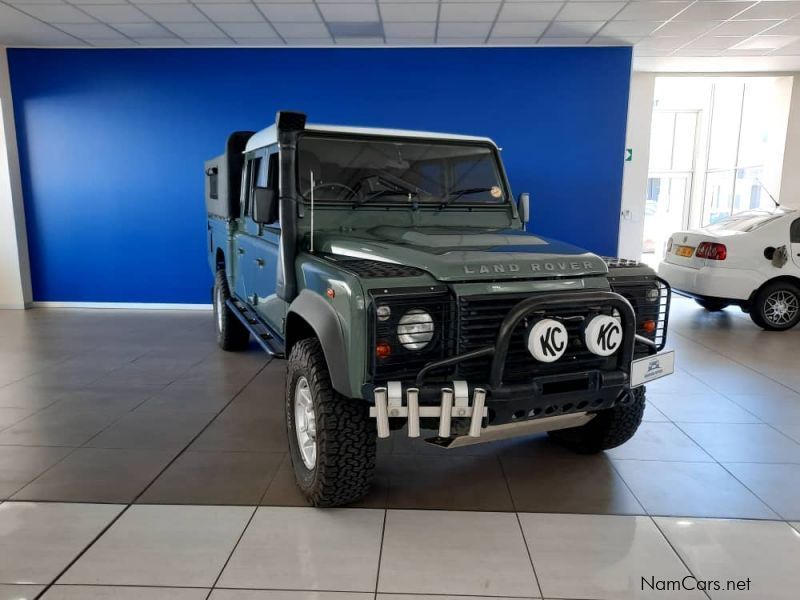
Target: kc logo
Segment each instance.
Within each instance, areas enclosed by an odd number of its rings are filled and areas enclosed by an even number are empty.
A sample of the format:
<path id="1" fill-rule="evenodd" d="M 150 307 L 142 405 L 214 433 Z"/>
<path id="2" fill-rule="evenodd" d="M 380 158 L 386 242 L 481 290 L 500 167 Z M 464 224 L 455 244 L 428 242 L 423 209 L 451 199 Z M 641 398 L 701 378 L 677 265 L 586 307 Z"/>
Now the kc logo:
<path id="1" fill-rule="evenodd" d="M 600 356 L 609 356 L 615 352 L 621 346 L 622 340 L 622 328 L 620 322 L 616 319 L 610 316 L 604 315 L 600 315 L 593 318 L 586 328 L 585 335 L 585 340 L 587 348 L 593 353 Z"/>
<path id="2" fill-rule="evenodd" d="M 564 325 L 559 321 L 552 319 L 543 319 L 535 324 L 530 330 L 528 337 L 528 349 L 535 359 L 539 361 L 548 363 L 553 362 L 562 357 L 566 350 L 568 339 L 567 331 Z"/>

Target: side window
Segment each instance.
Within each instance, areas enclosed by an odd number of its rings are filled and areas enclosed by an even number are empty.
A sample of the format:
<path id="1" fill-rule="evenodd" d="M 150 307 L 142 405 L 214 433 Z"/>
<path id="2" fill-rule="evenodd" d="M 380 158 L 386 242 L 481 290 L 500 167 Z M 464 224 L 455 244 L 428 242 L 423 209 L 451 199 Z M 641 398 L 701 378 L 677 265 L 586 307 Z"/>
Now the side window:
<path id="1" fill-rule="evenodd" d="M 268 187 L 274 190 L 277 194 L 279 186 L 278 157 L 278 151 L 271 153 L 268 157 Z"/>
<path id="2" fill-rule="evenodd" d="M 800 219 L 796 219 L 791 225 L 790 234 L 790 239 L 791 243 L 800 243 Z"/>
<path id="3" fill-rule="evenodd" d="M 253 203 L 253 195 L 256 187 L 266 187 L 267 183 L 267 172 L 265 160 L 261 157 L 255 157 L 247 161 L 247 170 L 246 201 L 246 215 L 251 216 Z"/>

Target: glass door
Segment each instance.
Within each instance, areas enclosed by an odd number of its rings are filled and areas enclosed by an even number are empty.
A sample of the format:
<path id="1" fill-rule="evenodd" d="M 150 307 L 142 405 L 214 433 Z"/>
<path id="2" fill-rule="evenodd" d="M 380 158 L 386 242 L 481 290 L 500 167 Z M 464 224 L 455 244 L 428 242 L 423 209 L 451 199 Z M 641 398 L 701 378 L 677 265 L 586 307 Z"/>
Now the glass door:
<path id="1" fill-rule="evenodd" d="M 656 110 L 653 114 L 651 133 L 650 158 L 648 180 L 645 202 L 644 233 L 642 249 L 642 261 L 653 266 L 663 259 L 666 241 L 671 234 L 687 227 L 693 179 L 698 116 L 698 111 Z"/>

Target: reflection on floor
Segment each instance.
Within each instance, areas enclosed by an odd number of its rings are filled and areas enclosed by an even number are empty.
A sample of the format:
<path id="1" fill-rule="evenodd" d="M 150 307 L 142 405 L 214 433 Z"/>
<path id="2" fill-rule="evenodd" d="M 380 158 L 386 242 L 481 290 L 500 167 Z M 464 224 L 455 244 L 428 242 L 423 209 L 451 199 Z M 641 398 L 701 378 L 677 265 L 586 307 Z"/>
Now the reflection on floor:
<path id="1" fill-rule="evenodd" d="M 646 421 L 632 442 L 598 457 L 575 456 L 549 443 L 545 436 L 446 451 L 398 436 L 380 445 L 376 489 L 355 509 L 320 511 L 303 508 L 287 460 L 282 401 L 284 363 L 269 360 L 255 348 L 235 356 L 215 349 L 208 313 L 58 310 L 0 311 L 0 502 L 0 584 L 0 599 L 35 596 L 47 586 L 46 598 L 206 598 L 234 600 L 305 600 L 309 593 L 232 591 L 236 589 L 327 590 L 365 598 L 380 594 L 447 594 L 584 599 L 664 596 L 664 592 L 642 592 L 640 578 L 679 579 L 688 572 L 707 579 L 752 578 L 752 597 L 793 599 L 800 582 L 800 535 L 789 523 L 800 521 L 800 374 L 796 360 L 800 331 L 763 333 L 734 308 L 713 315 L 679 298 L 672 309 L 670 345 L 678 351 L 678 374 L 649 386 Z M 703 598 L 695 590 L 669 597 Z"/>

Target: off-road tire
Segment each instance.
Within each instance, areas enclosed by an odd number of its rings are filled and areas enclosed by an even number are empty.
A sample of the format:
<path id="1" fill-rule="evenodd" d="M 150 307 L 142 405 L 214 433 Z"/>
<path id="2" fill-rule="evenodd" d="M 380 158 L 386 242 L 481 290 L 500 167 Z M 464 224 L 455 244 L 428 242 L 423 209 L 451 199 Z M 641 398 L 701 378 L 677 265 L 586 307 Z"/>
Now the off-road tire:
<path id="1" fill-rule="evenodd" d="M 723 301 L 715 300 L 704 300 L 696 299 L 695 302 L 707 311 L 712 312 L 718 312 L 723 310 L 729 306 L 729 303 Z"/>
<path id="2" fill-rule="evenodd" d="M 641 386 L 632 390 L 630 395 L 611 409 L 600 411 L 594 419 L 582 426 L 547 432 L 551 438 L 567 448 L 582 454 L 595 454 L 622 445 L 633 437 L 642 421 L 645 405 L 645 387 Z"/>
<path id="3" fill-rule="evenodd" d="M 240 351 L 248 348 L 250 336 L 249 332 L 237 317 L 225 303 L 231 297 L 224 269 L 215 272 L 215 279 L 212 297 L 214 312 L 214 320 L 218 344 L 224 351 Z"/>
<path id="4" fill-rule="evenodd" d="M 368 493 L 374 474 L 376 459 L 376 423 L 369 415 L 369 406 L 366 401 L 347 398 L 333 390 L 325 357 L 319 341 L 313 337 L 296 342 L 288 358 L 285 411 L 291 459 L 297 484 L 307 501 L 314 506 L 329 507 L 352 503 Z M 307 468 L 300 453 L 295 426 L 294 400 L 297 381 L 304 376 L 309 385 L 313 401 L 316 425 L 316 461 L 313 469 Z"/>
<path id="5" fill-rule="evenodd" d="M 796 313 L 795 317 L 785 324 L 777 325 L 769 320 L 766 314 L 767 304 L 767 300 L 772 294 L 782 291 L 794 295 L 797 302 L 800 302 L 800 288 L 788 282 L 780 281 L 766 284 L 756 294 L 749 313 L 752 321 L 758 326 L 768 331 L 783 331 L 793 328 L 800 320 L 800 310 Z"/>

